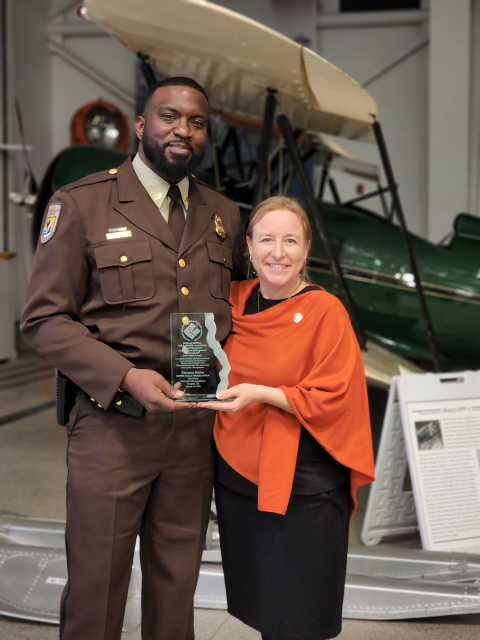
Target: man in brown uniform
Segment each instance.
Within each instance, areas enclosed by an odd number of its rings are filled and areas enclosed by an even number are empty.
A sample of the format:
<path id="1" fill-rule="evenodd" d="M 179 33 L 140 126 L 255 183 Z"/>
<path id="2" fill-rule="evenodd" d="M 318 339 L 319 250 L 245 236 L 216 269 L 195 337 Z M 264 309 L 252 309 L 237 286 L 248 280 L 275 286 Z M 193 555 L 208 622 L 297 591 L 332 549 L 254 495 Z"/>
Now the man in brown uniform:
<path id="1" fill-rule="evenodd" d="M 137 118 L 136 129 L 140 142 L 138 155 L 117 169 L 91 175 L 56 192 L 49 205 L 35 259 L 21 329 L 28 342 L 80 388 L 68 425 L 67 552 L 69 579 L 62 598 L 60 636 L 64 640 L 118 640 L 120 636 L 136 538 L 140 534 L 143 583 L 142 600 L 142 638 L 150 640 L 189 640 L 193 639 L 193 599 L 208 520 L 212 486 L 212 430 L 215 413 L 174 402 L 169 398 L 183 395 L 167 382 L 170 376 L 170 313 L 214 312 L 219 341 L 227 337 L 231 322 L 229 295 L 230 279 L 242 277 L 243 242 L 237 205 L 197 181 L 189 174 L 204 154 L 208 117 L 208 101 L 202 88 L 190 79 L 174 78 L 154 86 L 147 97 L 143 117 Z M 143 418 L 120 413 L 122 398 L 117 389 L 124 389 L 148 410 Z"/>

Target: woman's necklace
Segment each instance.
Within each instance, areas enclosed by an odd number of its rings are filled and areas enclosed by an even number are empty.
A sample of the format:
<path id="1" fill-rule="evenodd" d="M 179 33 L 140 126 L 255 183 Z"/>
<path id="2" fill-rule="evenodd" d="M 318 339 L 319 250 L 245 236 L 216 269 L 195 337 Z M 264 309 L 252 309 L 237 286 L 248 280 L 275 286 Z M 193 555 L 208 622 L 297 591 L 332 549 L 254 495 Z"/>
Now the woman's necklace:
<path id="1" fill-rule="evenodd" d="M 257 312 L 260 313 L 260 283 L 258 288 L 257 303 Z M 287 300 L 291 298 L 298 290 L 301 284 L 302 286 L 303 282 L 301 279 L 299 283 L 297 286 L 290 296 L 283 300 Z"/>

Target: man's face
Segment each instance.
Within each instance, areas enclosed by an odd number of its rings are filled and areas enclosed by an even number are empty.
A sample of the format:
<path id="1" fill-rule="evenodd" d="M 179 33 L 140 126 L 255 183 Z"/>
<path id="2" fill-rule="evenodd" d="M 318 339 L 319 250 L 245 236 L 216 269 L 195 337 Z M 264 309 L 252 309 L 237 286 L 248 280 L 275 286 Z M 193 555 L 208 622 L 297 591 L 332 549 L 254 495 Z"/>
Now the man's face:
<path id="1" fill-rule="evenodd" d="M 138 116 L 135 127 L 137 135 L 140 139 L 139 152 L 141 159 L 153 170 L 170 183 L 176 183 L 194 170 L 201 162 L 205 152 L 208 118 L 208 102 L 200 92 L 190 87 L 180 86 L 167 86 L 157 90 L 147 104 L 143 116 Z"/>

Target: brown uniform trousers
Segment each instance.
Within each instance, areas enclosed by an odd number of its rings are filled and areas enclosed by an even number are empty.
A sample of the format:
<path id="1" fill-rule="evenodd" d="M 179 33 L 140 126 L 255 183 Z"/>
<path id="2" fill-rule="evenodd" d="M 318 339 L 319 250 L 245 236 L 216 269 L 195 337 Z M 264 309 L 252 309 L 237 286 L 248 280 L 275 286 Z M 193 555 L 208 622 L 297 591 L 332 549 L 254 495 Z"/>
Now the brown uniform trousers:
<path id="1" fill-rule="evenodd" d="M 22 321 L 22 332 L 31 345 L 81 388 L 68 424 L 67 551 L 69 579 L 62 598 L 60 635 L 63 640 L 116 640 L 120 638 L 136 537 L 140 535 L 142 571 L 142 635 L 145 640 L 191 640 L 193 636 L 193 599 L 209 513 L 212 484 L 212 411 L 193 409 L 172 413 L 147 413 L 144 419 L 126 416 L 110 408 L 122 379 L 131 366 L 153 369 L 170 379 L 170 313 L 214 312 L 220 342 L 229 334 L 231 319 L 228 301 L 231 278 L 242 278 L 243 241 L 237 205 L 191 178 L 187 221 L 180 246 L 135 174 L 129 158 L 116 173 L 102 172 L 62 188 L 50 200 L 61 207 L 55 234 L 37 249 Z M 126 227 L 132 236 L 107 241 L 106 234 Z M 223 240 L 216 232 L 215 216 L 219 216 L 227 235 Z"/>

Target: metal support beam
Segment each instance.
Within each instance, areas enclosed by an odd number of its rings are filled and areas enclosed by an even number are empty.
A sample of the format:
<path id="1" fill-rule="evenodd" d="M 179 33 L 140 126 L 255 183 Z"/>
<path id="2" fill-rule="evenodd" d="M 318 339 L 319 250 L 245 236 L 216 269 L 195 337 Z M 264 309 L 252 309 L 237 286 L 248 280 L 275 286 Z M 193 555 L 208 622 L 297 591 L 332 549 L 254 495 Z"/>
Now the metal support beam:
<path id="1" fill-rule="evenodd" d="M 216 189 L 219 193 L 221 190 L 221 182 L 223 170 L 223 165 L 219 156 L 218 150 L 218 146 L 216 138 L 215 125 L 213 121 L 213 117 L 211 116 L 209 117 L 207 133 L 210 140 L 211 146 L 214 165 L 214 173 L 215 177 Z"/>
<path id="2" fill-rule="evenodd" d="M 223 159 L 224 156 L 232 140 L 232 135 L 235 130 L 233 127 L 229 127 L 227 132 L 222 142 L 218 151 L 218 153 L 219 157 Z"/>
<path id="3" fill-rule="evenodd" d="M 403 242 L 405 247 L 411 272 L 414 277 L 415 284 L 421 311 L 433 360 L 434 367 L 434 371 L 438 372 L 441 371 L 440 360 L 438 349 L 424 293 L 421 285 L 421 281 L 406 225 L 405 218 L 394 175 L 380 123 L 374 119 L 373 128 L 387 181 L 391 193 L 392 201 L 392 209 L 397 215 Z"/>
<path id="4" fill-rule="evenodd" d="M 277 102 L 275 96 L 276 90 L 268 88 L 265 104 L 262 133 L 258 154 L 257 171 L 257 180 L 254 192 L 253 203 L 255 207 L 258 204 L 263 200 L 265 181 L 272 137 L 276 106 Z"/>
<path id="5" fill-rule="evenodd" d="M 60 45 L 51 38 L 47 38 L 49 52 L 59 57 L 71 66 L 92 80 L 124 102 L 126 104 L 131 107 L 135 107 L 135 101 L 133 95 L 128 92 L 107 77 L 102 74 L 64 47 Z"/>
<path id="6" fill-rule="evenodd" d="M 384 61 L 379 69 L 371 74 L 364 80 L 360 81 L 363 87 L 367 87 L 368 86 L 414 55 L 429 45 L 429 38 L 423 38 L 405 48 L 404 51 L 396 55 L 388 61 Z"/>
<path id="7" fill-rule="evenodd" d="M 4 151 L 21 152 L 26 151 L 30 152 L 33 151 L 33 147 L 30 145 L 26 145 L 24 146 L 20 144 L 6 143 L 0 143 L 0 151 Z"/>
<path id="8" fill-rule="evenodd" d="M 297 146 L 295 142 L 289 119 L 284 115 L 278 115 L 277 122 L 286 145 L 299 182 L 307 203 L 307 207 L 316 225 L 332 270 L 339 297 L 343 303 L 350 317 L 351 322 L 361 348 L 365 348 L 366 337 L 359 321 L 354 304 L 342 273 L 340 265 L 329 232 L 322 215 L 319 204 L 315 197 L 310 179 L 303 163 Z"/>
<path id="9" fill-rule="evenodd" d="M 223 159 L 226 152 L 230 145 L 233 147 L 236 163 L 239 174 L 239 178 L 242 183 L 246 180 L 245 176 L 243 164 L 241 154 L 239 141 L 237 135 L 237 131 L 234 127 L 229 127 L 228 131 L 222 143 L 218 152 L 218 156 L 219 160 L 223 163 Z"/>
<path id="10" fill-rule="evenodd" d="M 8 145 L 8 67 L 7 63 L 8 57 L 7 35 L 8 31 L 7 26 L 7 0 L 0 0 L 0 107 L 0 142 L 4 145 Z M 9 238 L 10 234 L 9 219 L 9 207 L 8 196 L 9 186 L 8 181 L 9 177 L 8 170 L 8 150 L 4 147 L 0 152 L 1 156 L 0 169 L 0 195 L 1 199 L 0 203 L 2 220 L 2 244 L 0 252 L 9 252 Z"/>
<path id="11" fill-rule="evenodd" d="M 78 24 L 64 23 L 50 23 L 47 27 L 47 35 L 50 36 L 73 37 L 111 37 L 110 34 L 93 23 L 87 22 Z"/>
<path id="12" fill-rule="evenodd" d="M 272 183 L 271 188 L 272 193 L 278 190 L 280 182 L 282 182 L 284 186 L 283 194 L 286 198 L 287 194 L 288 188 L 293 178 L 295 173 L 295 169 L 293 165 L 286 170 L 282 174 L 276 181 Z M 306 162 L 316 153 L 316 149 L 310 147 L 301 157 L 302 163 Z M 300 136 L 294 135 L 295 140 Z"/>
<path id="13" fill-rule="evenodd" d="M 245 181 L 245 174 L 241 155 L 240 144 L 238 138 L 237 131 L 233 128 L 232 141 L 233 147 L 239 173 L 240 181 L 243 182 Z"/>
<path id="14" fill-rule="evenodd" d="M 348 13 L 320 13 L 317 24 L 319 29 L 343 29 L 352 28 L 356 29 L 363 28 L 376 28 L 406 26 L 420 26 L 429 20 L 429 10 L 424 10 L 407 10 L 367 11 Z"/>
<path id="15" fill-rule="evenodd" d="M 389 213 L 387 203 L 385 196 L 385 195 L 382 190 L 381 184 L 380 182 L 377 184 L 379 196 L 382 206 L 383 211 L 386 218 L 390 217 L 389 216 Z"/>
<path id="16" fill-rule="evenodd" d="M 385 193 L 390 191 L 390 187 L 383 187 L 383 188 L 379 186 L 379 188 L 373 192 L 369 192 L 366 194 L 361 195 L 343 203 L 344 206 L 351 206 L 357 203 L 376 196 L 381 196 Z"/>
<path id="17" fill-rule="evenodd" d="M 326 185 L 327 184 L 330 172 L 330 168 L 333 156 L 329 153 L 323 165 L 319 183 L 318 188 L 319 189 L 315 192 L 315 196 L 317 200 L 322 201 Z"/>
<path id="18" fill-rule="evenodd" d="M 152 67 L 148 60 L 148 57 L 138 53 L 137 55 L 140 62 L 140 67 L 141 71 L 146 83 L 149 88 L 157 81 L 155 74 L 155 72 Z"/>
<path id="19" fill-rule="evenodd" d="M 332 196 L 336 204 L 340 205 L 342 204 L 336 184 L 336 183 L 333 178 L 330 177 L 328 181 L 329 188 Z"/>

